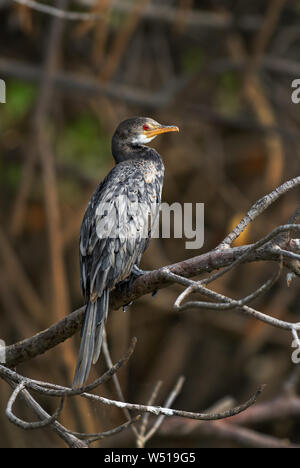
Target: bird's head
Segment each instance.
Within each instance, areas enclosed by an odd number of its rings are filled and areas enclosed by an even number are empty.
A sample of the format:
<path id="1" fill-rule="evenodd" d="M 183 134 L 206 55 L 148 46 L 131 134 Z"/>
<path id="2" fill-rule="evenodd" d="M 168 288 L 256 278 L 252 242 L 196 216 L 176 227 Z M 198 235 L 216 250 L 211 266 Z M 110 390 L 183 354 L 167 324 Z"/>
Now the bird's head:
<path id="1" fill-rule="evenodd" d="M 113 155 L 114 153 L 114 147 L 123 148 L 123 152 L 127 148 L 137 147 L 148 144 L 150 142 L 159 134 L 171 132 L 178 132 L 179 130 L 178 126 L 163 125 L 151 118 L 145 117 L 133 117 L 120 123 L 115 132 L 113 138 Z"/>

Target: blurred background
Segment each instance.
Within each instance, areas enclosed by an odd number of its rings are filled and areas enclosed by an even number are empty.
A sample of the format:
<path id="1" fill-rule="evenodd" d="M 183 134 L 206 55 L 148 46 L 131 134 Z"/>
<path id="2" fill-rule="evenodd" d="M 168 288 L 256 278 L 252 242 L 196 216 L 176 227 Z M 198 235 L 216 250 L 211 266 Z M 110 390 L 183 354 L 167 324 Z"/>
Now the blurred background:
<path id="1" fill-rule="evenodd" d="M 163 200 L 167 202 L 205 202 L 205 244 L 201 250 L 186 250 L 184 239 L 154 239 L 141 263 L 144 269 L 154 269 L 198 255 L 215 247 L 227 234 L 256 200 L 285 181 L 299 175 L 300 145 L 300 105 L 291 103 L 292 81 L 300 76 L 300 1 L 190 0 L 59 0 L 47 4 L 66 11 L 89 15 L 83 18 L 68 17 L 63 21 L 9 0 L 0 0 L 0 78 L 6 81 L 6 104 L 0 104 L 0 336 L 9 345 L 43 330 L 83 304 L 79 283 L 78 240 L 81 220 L 89 198 L 99 182 L 113 166 L 110 147 L 112 133 L 121 120 L 135 115 L 150 116 L 162 123 L 179 125 L 180 133 L 157 138 L 153 145 L 163 156 L 166 168 Z M 128 365 L 119 374 L 126 401 L 146 404 L 158 380 L 164 381 L 157 402 L 161 405 L 182 373 L 187 379 L 174 407 L 191 411 L 203 411 L 227 395 L 244 402 L 262 383 L 268 384 L 261 401 L 274 401 L 298 369 L 291 361 L 291 335 L 229 311 L 223 312 L 188 310 L 180 314 L 173 311 L 173 303 L 182 289 L 176 285 L 160 291 L 153 300 L 150 295 L 141 298 L 125 313 L 121 310 L 111 312 L 107 323 L 108 339 L 113 361 L 118 360 L 125 351 L 132 336 L 139 338 L 136 350 Z M 76 336 L 43 355 L 19 366 L 18 372 L 36 379 L 71 385 L 80 338 Z M 61 420 L 68 428 L 89 432 L 105 431 L 125 421 L 121 411 L 79 399 L 67 401 Z M 6 383 L 0 382 L 0 447 L 56 447 L 64 444 L 48 430 L 22 431 L 8 422 L 4 412 L 11 390 Z M 169 418 L 147 446 L 154 447 L 233 447 L 245 446 L 228 436 L 175 430 Z M 273 263 L 245 264 L 216 282 L 215 289 L 235 299 L 249 294 L 270 277 L 276 268 Z M 296 279 L 288 289 L 284 274 L 281 280 L 253 306 L 263 312 L 290 321 L 299 321 L 299 284 Z M 279 201 L 253 224 L 235 245 L 254 242 L 277 226 L 286 222 L 299 202 L 299 190 L 294 190 Z M 300 443 L 299 411 L 254 427 L 270 436 Z M 96 444 L 103 447 L 131 447 L 135 445 L 133 434 L 128 430 L 119 436 L 109 438 Z M 16 406 L 18 414 L 31 421 L 34 417 L 20 402 Z M 103 396 L 117 398 L 110 382 L 100 390 Z M 58 402 L 39 398 L 48 411 L 53 412 Z M 93 370 L 93 379 L 106 369 L 101 360 Z"/>

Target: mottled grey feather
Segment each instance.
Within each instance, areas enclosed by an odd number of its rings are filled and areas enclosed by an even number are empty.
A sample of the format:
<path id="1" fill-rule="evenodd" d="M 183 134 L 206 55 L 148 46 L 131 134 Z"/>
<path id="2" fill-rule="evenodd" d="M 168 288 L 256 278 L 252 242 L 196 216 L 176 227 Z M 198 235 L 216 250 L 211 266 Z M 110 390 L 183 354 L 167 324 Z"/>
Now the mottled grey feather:
<path id="1" fill-rule="evenodd" d="M 123 161 L 117 164 L 100 184 L 94 193 L 89 203 L 83 219 L 80 235 L 80 266 L 82 291 L 88 302 L 83 328 L 79 357 L 73 386 L 81 387 L 88 376 L 92 362 L 96 362 L 100 354 L 104 321 L 107 316 L 109 305 L 109 291 L 119 282 L 129 276 L 134 265 L 139 265 L 143 253 L 147 247 L 159 215 L 164 169 L 160 156 L 152 149 L 145 147 L 139 153 L 139 157 Z M 145 175 L 155 168 L 155 177 L 149 181 Z"/>

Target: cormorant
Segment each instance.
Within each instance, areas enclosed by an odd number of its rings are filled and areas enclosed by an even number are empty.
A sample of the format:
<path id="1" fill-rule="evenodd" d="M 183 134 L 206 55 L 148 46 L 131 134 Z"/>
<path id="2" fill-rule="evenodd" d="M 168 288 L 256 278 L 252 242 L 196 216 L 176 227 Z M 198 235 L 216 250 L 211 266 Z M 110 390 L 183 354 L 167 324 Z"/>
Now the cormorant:
<path id="1" fill-rule="evenodd" d="M 150 118 L 134 117 L 120 123 L 112 137 L 112 152 L 115 162 L 115 166 L 98 186 L 88 205 L 82 222 L 80 234 L 80 265 L 81 289 L 86 301 L 86 310 L 81 335 L 81 344 L 72 388 L 81 388 L 89 375 L 92 362 L 96 363 L 100 355 L 104 322 L 109 308 L 109 294 L 116 284 L 141 271 L 138 267 L 143 253 L 147 247 L 158 220 L 164 175 L 164 166 L 161 156 L 153 149 L 145 145 L 153 140 L 157 135 L 168 132 L 179 131 L 178 127 L 162 125 Z"/>

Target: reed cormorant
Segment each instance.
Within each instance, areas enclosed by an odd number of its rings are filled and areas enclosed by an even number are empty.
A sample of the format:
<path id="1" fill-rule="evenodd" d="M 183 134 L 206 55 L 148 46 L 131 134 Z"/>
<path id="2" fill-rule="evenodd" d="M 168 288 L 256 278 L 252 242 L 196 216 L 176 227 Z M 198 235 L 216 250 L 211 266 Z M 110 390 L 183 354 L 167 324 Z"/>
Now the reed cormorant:
<path id="1" fill-rule="evenodd" d="M 128 278 L 133 271 L 137 274 L 140 261 L 143 253 L 147 247 L 158 220 L 164 175 L 164 167 L 162 159 L 158 152 L 145 145 L 152 141 L 157 135 L 168 132 L 179 131 L 178 127 L 162 125 L 150 118 L 134 117 L 120 123 L 112 137 L 112 152 L 115 162 L 115 166 L 98 186 L 88 205 L 82 222 L 80 234 L 80 261 L 81 289 L 86 301 L 86 310 L 81 333 L 81 343 L 73 385 L 73 389 L 82 387 L 89 374 L 92 362 L 96 364 L 100 353 L 104 323 L 109 309 L 109 293 L 118 283 Z"/>

